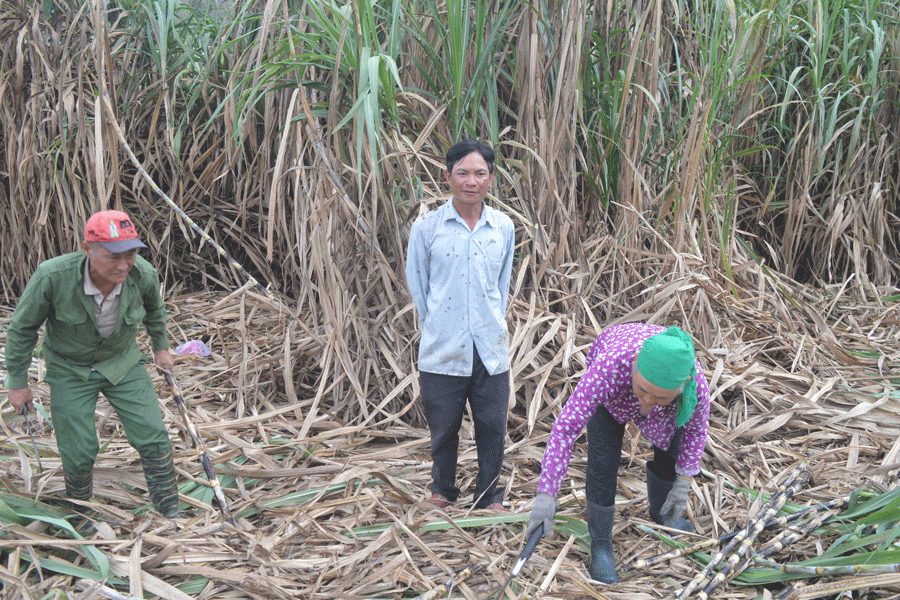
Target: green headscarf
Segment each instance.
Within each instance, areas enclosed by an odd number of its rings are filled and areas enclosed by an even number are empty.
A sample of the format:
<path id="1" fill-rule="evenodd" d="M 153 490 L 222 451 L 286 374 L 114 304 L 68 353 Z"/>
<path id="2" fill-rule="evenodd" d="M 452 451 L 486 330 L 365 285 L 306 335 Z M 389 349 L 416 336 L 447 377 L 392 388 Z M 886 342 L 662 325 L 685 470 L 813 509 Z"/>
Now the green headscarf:
<path id="1" fill-rule="evenodd" d="M 681 428 L 693 414 L 697 403 L 696 382 L 694 378 L 696 371 L 696 360 L 694 346 L 691 336 L 674 325 L 663 332 L 648 338 L 637 355 L 637 371 L 650 383 L 666 390 L 676 390 L 684 384 L 681 401 L 676 413 L 676 425 Z"/>

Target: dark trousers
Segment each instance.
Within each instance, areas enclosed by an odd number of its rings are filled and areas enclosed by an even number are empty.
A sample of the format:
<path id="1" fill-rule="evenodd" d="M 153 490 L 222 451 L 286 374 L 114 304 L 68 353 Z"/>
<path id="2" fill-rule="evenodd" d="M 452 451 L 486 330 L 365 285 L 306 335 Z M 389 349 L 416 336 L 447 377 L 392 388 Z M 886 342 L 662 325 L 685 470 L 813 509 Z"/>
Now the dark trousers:
<path id="1" fill-rule="evenodd" d="M 497 486 L 502 467 L 507 419 L 509 391 L 508 371 L 493 375 L 489 375 L 475 350 L 472 376 L 465 377 L 420 372 L 419 378 L 424 410 L 431 434 L 432 480 L 431 492 L 440 494 L 452 501 L 458 498 L 461 490 L 455 485 L 460 428 L 467 400 L 472 411 L 479 468 L 474 495 L 476 509 L 484 507 L 503 500 L 503 489 Z"/>
<path id="2" fill-rule="evenodd" d="M 603 506 L 610 506 L 614 504 L 617 486 L 617 474 L 620 462 L 625 425 L 617 422 L 605 407 L 601 406 L 587 424 L 588 442 L 588 457 L 586 490 L 587 500 Z M 675 433 L 668 449 L 664 450 L 653 445 L 654 458 L 652 471 L 660 478 L 667 481 L 673 481 L 676 477 L 675 466 L 680 446 L 683 428 L 678 428 Z"/>

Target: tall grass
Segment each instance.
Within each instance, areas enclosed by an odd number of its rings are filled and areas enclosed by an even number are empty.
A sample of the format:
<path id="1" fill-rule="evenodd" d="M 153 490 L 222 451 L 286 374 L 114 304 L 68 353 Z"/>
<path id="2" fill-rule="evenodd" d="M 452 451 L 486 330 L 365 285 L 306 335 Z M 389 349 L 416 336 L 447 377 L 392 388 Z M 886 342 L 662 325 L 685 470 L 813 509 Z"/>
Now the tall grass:
<path id="1" fill-rule="evenodd" d="M 509 164 L 500 164 L 504 205 L 517 215 L 538 256 L 564 262 L 578 256 L 575 235 L 551 253 L 546 231 L 574 231 L 603 222 L 630 247 L 640 243 L 632 235 L 643 214 L 667 233 L 676 251 L 701 251 L 727 272 L 731 255 L 746 247 L 790 276 L 839 282 L 855 272 L 881 285 L 896 280 L 896 206 L 887 192 L 897 156 L 897 7 L 879 1 L 763 2 L 657 5 L 636 12 L 629 3 L 590 5 L 575 1 L 556 6 L 476 0 L 445 4 L 427 2 L 237 2 L 225 9 L 167 0 L 153 3 L 119 2 L 107 9 L 111 90 L 151 169 L 185 207 L 201 202 L 214 212 L 221 200 L 227 233 L 266 279 L 282 278 L 276 255 L 289 255 L 290 227 L 277 228 L 271 210 L 289 201 L 291 180 L 270 176 L 298 165 L 322 167 L 317 153 L 290 138 L 288 123 L 307 123 L 299 99 L 286 111 L 295 90 L 307 95 L 317 130 L 337 163 L 333 166 L 370 231 L 400 237 L 409 211 L 426 190 L 440 191 L 435 169 L 446 146 L 462 136 L 477 136 L 497 144 Z M 109 187 L 112 203 L 134 203 L 142 191 L 111 148 L 93 139 L 92 68 L 98 58 L 91 44 L 92 17 L 76 3 L 61 2 L 53 9 L 6 0 L 2 24 L 5 37 L 22 41 L 3 50 L 3 76 L 7 130 L 27 133 L 5 147 L 10 207 L 27 197 L 37 202 L 39 242 L 26 248 L 11 240 L 2 287 L 12 295 L 39 259 L 73 246 L 74 233 L 46 229 L 47 216 L 61 212 L 66 229 L 75 230 L 85 213 L 108 201 L 96 193 Z M 33 122 L 16 91 L 28 73 L 34 100 L 57 117 Z M 246 246 L 247 236 L 268 239 L 264 258 Z M 32 226 L 9 212 L 3 217 L 16 232 Z M 101 183 L 94 160 L 104 155 L 109 162 Z M 29 34 L 28 21 L 45 35 Z M 398 260 L 402 242 L 387 260 Z"/>

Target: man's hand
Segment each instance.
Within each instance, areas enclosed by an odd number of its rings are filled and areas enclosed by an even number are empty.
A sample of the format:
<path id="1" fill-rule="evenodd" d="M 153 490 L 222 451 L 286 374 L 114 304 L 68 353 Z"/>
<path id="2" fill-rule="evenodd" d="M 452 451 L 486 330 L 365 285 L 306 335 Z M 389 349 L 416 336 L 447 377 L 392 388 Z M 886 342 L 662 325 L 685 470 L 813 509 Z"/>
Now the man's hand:
<path id="1" fill-rule="evenodd" d="M 537 493 L 535 504 L 531 512 L 529 524 L 526 531 L 526 537 L 529 537 L 531 533 L 539 524 L 543 524 L 543 530 L 542 537 L 547 536 L 552 532 L 554 525 L 554 518 L 557 508 L 555 498 L 549 494 L 543 493 Z"/>
<path id="2" fill-rule="evenodd" d="M 23 414 L 23 408 L 27 405 L 29 411 L 34 411 L 32 400 L 34 399 L 30 388 L 26 387 L 21 389 L 11 390 L 8 391 L 8 395 L 10 402 L 13 406 L 17 414 Z"/>
<path id="3" fill-rule="evenodd" d="M 678 476 L 673 486 L 660 510 L 660 515 L 662 518 L 662 525 L 670 526 L 682 516 L 687 508 L 688 494 L 692 483 L 692 479 Z"/>
<path id="4" fill-rule="evenodd" d="M 170 371 L 169 372 L 174 374 L 174 359 L 167 349 L 155 352 L 154 361 L 157 368 Z"/>

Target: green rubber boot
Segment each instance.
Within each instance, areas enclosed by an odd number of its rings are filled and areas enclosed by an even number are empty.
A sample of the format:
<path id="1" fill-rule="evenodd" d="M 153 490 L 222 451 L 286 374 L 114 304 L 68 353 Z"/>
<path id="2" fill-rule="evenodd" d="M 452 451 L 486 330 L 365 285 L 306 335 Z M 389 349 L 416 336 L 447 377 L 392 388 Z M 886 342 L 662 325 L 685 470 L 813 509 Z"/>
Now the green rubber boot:
<path id="1" fill-rule="evenodd" d="M 608 584 L 618 583 L 619 579 L 616 574 L 614 564 L 615 562 L 611 537 L 614 521 L 615 506 L 604 506 L 588 501 L 587 503 L 588 527 L 591 538 L 590 578 Z"/>
<path id="2" fill-rule="evenodd" d="M 87 474 L 81 475 L 75 475 L 65 471 L 64 472 L 65 491 L 67 497 L 71 499 L 83 501 L 90 501 L 92 496 L 93 473 L 90 470 Z"/>
<path id="3" fill-rule="evenodd" d="M 178 516 L 178 495 L 176 477 L 172 451 L 155 458 L 141 457 L 142 466 L 152 504 L 163 516 L 171 518 Z"/>
<path id="4" fill-rule="evenodd" d="M 68 472 L 64 471 L 65 492 L 68 499 L 90 502 L 92 495 L 93 474 L 91 470 L 87 474 L 81 475 L 73 475 Z M 93 521 L 98 517 L 96 513 L 78 505 L 72 505 L 67 503 L 67 508 L 74 510 L 74 526 L 77 532 L 84 537 L 88 537 L 96 530 Z"/>
<path id="5" fill-rule="evenodd" d="M 654 461 L 648 461 L 646 464 L 646 470 L 648 497 L 650 506 L 650 514 L 653 520 L 660 524 L 664 524 L 661 514 L 661 509 L 674 485 L 674 481 L 667 481 L 657 476 L 653 470 L 654 465 Z M 679 517 L 670 527 L 692 533 L 695 529 L 691 523 L 683 517 Z"/>

